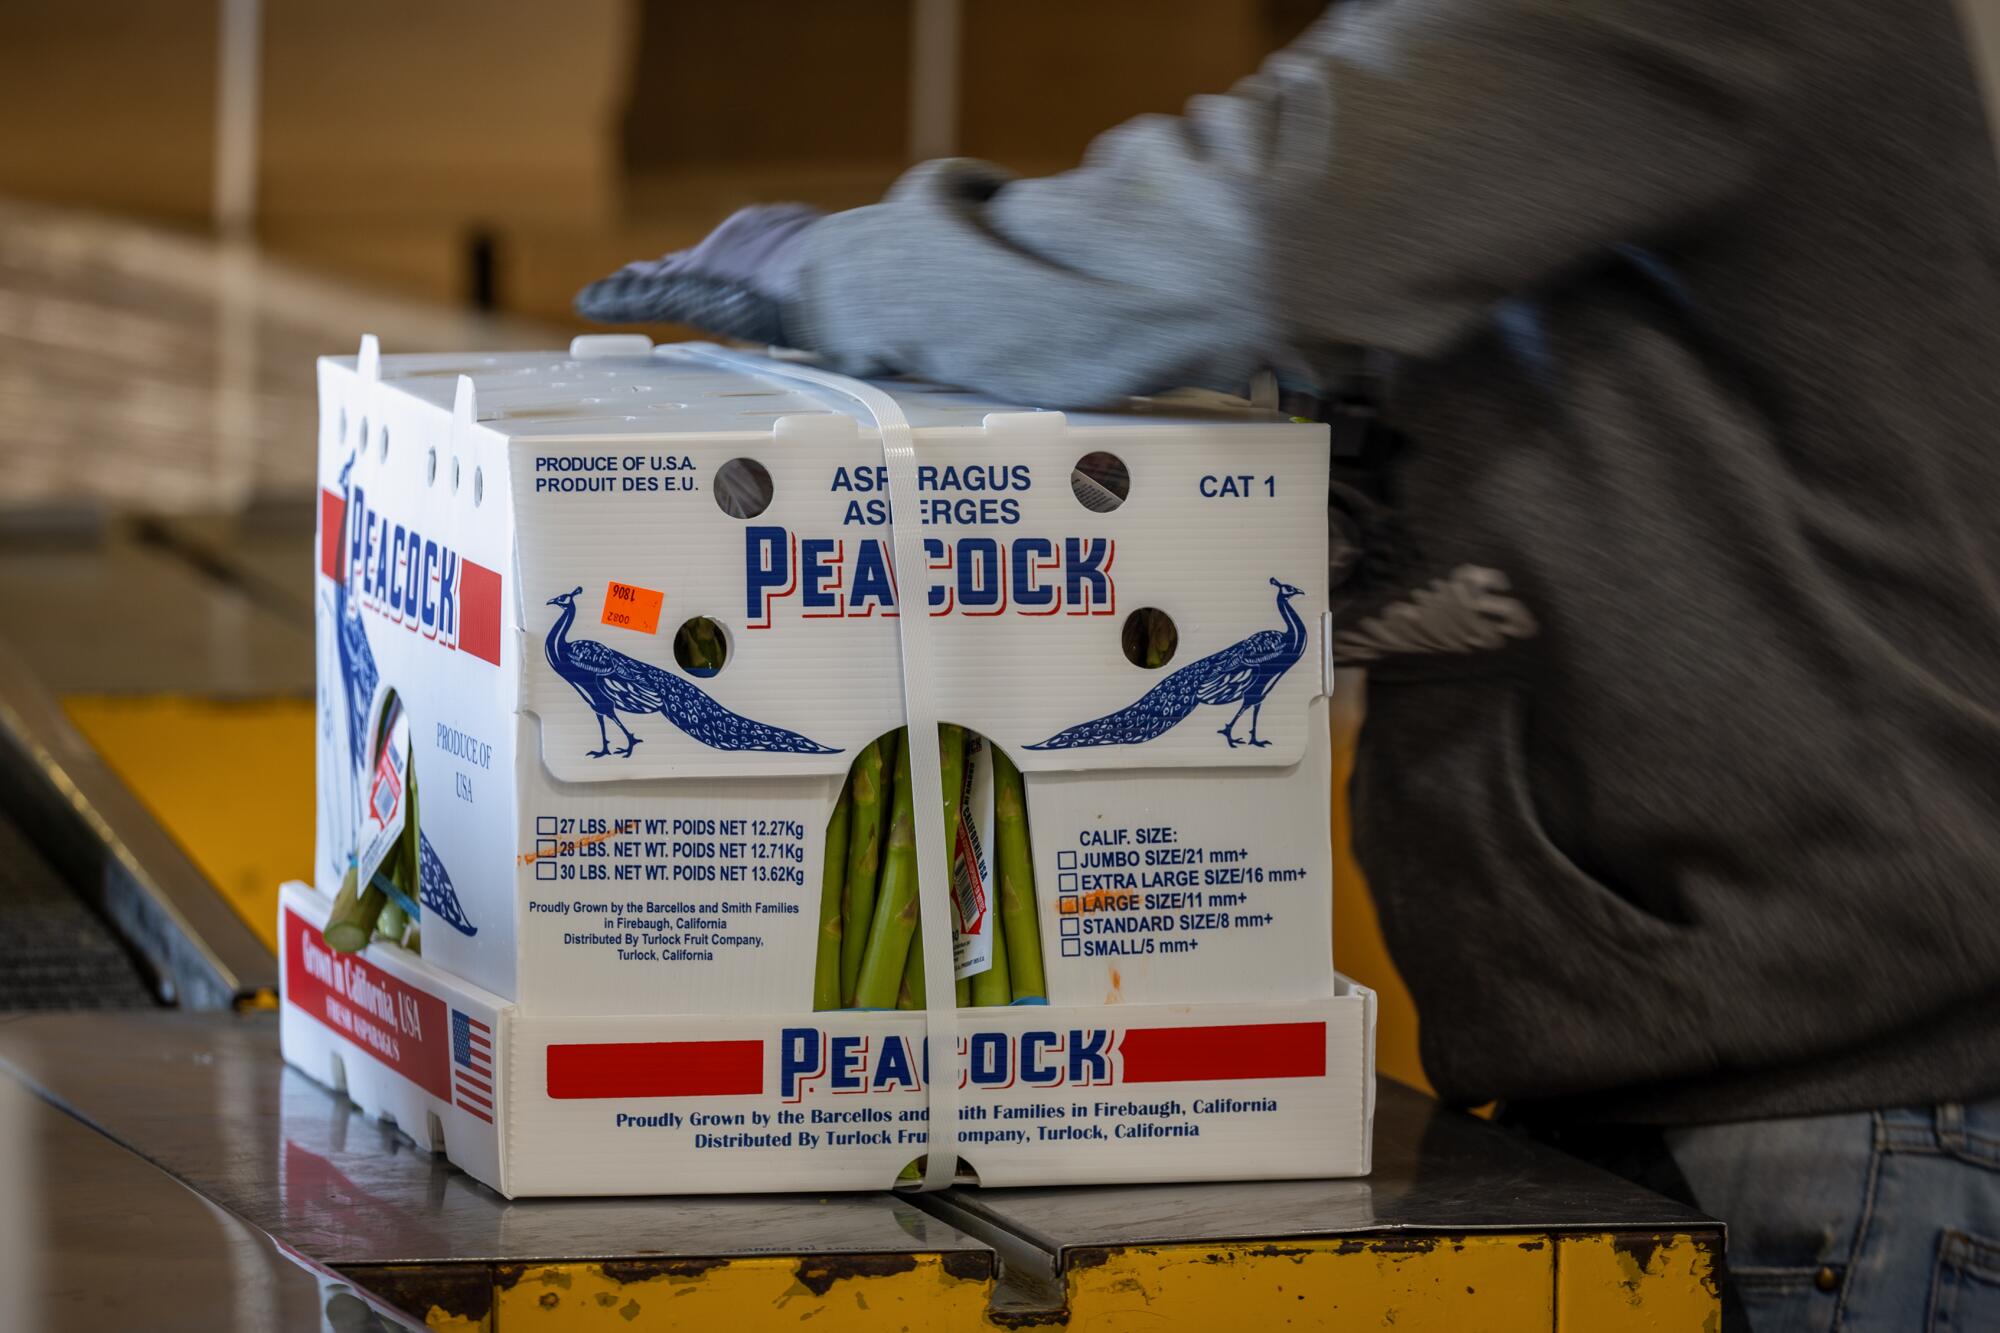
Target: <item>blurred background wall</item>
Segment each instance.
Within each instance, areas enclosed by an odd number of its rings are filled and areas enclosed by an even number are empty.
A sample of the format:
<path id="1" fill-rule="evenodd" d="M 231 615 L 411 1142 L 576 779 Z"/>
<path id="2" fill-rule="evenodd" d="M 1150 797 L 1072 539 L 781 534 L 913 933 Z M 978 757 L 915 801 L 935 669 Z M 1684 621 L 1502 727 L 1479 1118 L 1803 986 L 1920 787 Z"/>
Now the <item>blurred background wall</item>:
<path id="1" fill-rule="evenodd" d="M 1318 13 L 1319 0 L 800 0 L 695 5 L 684 0 L 440 0 L 415 6 L 386 0 L 5 0 L 0 18 L 0 194 L 138 215 L 197 230 L 213 224 L 221 16 L 249 11 L 262 23 L 255 85 L 255 234 L 266 250 L 408 293 L 567 321 L 570 293 L 617 262 L 683 245 L 742 202 L 795 197 L 835 207 L 870 201 L 923 151 L 957 151 L 1037 174 L 1072 165 L 1094 133 L 1142 111 L 1174 111 L 1193 93 L 1223 90 Z M 933 69 L 946 52 L 948 121 L 913 125 L 911 104 L 941 105 L 913 86 L 912 70 Z M 2000 0 L 1961 0 L 1990 70 L 2000 71 Z M 918 46 L 938 14 L 949 15 L 957 40 Z"/>
<path id="2" fill-rule="evenodd" d="M 740 203 L 794 197 L 836 207 L 874 199 L 925 145 L 925 130 L 911 125 L 913 36 L 940 12 L 957 16 L 952 68 L 956 122 L 928 143 L 1039 173 L 1072 164 L 1095 132 L 1143 110 L 1174 110 L 1193 92 L 1222 90 L 1312 18 L 1315 0 L 967 0 L 939 7 L 920 0 L 695 4 L 669 0 L 442 0 L 416 5 L 387 1 L 5 0 L 0 18 L 0 194 L 137 215 L 196 230 L 213 224 L 221 16 L 245 9 L 261 18 L 261 76 L 256 80 L 255 235 L 265 250 L 406 292 L 566 321 L 572 291 L 622 261 L 686 244 Z"/>

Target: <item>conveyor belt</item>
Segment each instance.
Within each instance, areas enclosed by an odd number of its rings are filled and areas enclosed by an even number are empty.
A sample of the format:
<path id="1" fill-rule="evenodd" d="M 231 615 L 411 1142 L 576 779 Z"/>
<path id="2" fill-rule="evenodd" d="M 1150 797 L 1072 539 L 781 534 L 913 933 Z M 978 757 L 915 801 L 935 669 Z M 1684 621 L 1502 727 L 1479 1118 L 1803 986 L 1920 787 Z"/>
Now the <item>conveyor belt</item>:
<path id="1" fill-rule="evenodd" d="M 10 818 L 0 812 L 0 1010 L 148 1008 L 156 1003 L 153 990 L 130 953 L 105 921 L 80 900 Z"/>

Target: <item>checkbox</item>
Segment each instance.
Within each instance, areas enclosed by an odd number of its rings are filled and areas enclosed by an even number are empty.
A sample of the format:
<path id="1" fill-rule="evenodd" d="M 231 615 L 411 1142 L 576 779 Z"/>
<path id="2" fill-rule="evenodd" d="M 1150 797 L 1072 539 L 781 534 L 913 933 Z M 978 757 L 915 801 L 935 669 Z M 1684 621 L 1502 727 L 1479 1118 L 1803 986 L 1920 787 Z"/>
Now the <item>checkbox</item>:
<path id="1" fill-rule="evenodd" d="M 1058 874 L 1058 893 L 1074 893 L 1079 891 L 1080 883 L 1078 874 Z"/>
<path id="2" fill-rule="evenodd" d="M 557 817 L 551 816 L 538 816 L 535 829 L 538 834 L 553 835 L 558 832 L 558 824 Z"/>
<path id="3" fill-rule="evenodd" d="M 1081 957 L 1081 939 L 1062 939 L 1060 943 L 1061 957 Z"/>
<path id="4" fill-rule="evenodd" d="M 536 865 L 535 879 L 540 880 L 554 880 L 556 876 L 556 867 L 552 862 L 545 860 L 537 860 Z"/>
<path id="5" fill-rule="evenodd" d="M 535 853 L 536 857 L 552 857 L 558 854 L 558 847 L 557 840 L 552 838 L 538 839 Z"/>
<path id="6" fill-rule="evenodd" d="M 1078 864 L 1078 853 L 1073 850 L 1058 850 L 1057 855 L 1057 869 L 1075 869 Z"/>
<path id="7" fill-rule="evenodd" d="M 1066 917 L 1059 922 L 1061 936 L 1065 938 L 1071 938 L 1080 936 L 1081 920 L 1075 917 Z"/>
<path id="8" fill-rule="evenodd" d="M 1080 909 L 1078 898 L 1072 897 L 1061 897 L 1058 902 L 1059 912 L 1066 915 L 1077 913 Z"/>

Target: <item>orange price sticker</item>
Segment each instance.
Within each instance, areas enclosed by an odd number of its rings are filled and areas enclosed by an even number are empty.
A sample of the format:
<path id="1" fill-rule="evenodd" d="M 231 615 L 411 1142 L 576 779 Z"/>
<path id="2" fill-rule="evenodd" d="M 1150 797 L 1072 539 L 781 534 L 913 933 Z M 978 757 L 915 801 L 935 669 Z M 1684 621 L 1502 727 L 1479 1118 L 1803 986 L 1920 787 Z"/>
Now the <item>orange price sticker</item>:
<path id="1" fill-rule="evenodd" d="M 602 614 L 602 624 L 647 633 L 656 633 L 664 601 L 664 593 L 610 580 L 608 586 Z"/>

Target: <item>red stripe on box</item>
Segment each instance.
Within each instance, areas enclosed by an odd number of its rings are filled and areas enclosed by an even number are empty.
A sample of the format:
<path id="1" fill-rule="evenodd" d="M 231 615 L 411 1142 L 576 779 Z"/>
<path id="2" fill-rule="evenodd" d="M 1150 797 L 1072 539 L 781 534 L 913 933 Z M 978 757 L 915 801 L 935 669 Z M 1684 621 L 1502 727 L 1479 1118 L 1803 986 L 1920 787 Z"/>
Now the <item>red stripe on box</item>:
<path id="1" fill-rule="evenodd" d="M 595 1099 L 625 1097 L 675 1097 L 725 1095 L 760 1095 L 764 1089 L 764 1054 L 761 1040 L 705 1041 L 550 1045 L 547 1052 L 547 1093 L 551 1099 Z"/>
<path id="2" fill-rule="evenodd" d="M 500 663 L 501 625 L 501 577 L 499 573 L 467 560 L 462 560 L 460 574 L 460 624 L 458 642 L 459 649 L 496 665 Z"/>
<path id="3" fill-rule="evenodd" d="M 1120 1046 L 1124 1083 L 1145 1083 L 1307 1077 L 1323 1077 L 1326 1071 L 1326 1035 L 1324 1022 L 1170 1028 L 1134 1028 L 1126 1031 Z"/>
<path id="4" fill-rule="evenodd" d="M 451 1059 L 446 1006 L 442 999 L 405 982 L 358 955 L 335 954 L 325 946 L 319 928 L 288 908 L 284 913 L 285 1001 L 352 1043 L 383 1065 L 440 1099 L 449 1095 Z"/>
<path id="5" fill-rule="evenodd" d="M 463 1101 L 455 1102 L 459 1108 L 488 1124 L 494 1124 L 492 1116 Z"/>
<path id="6" fill-rule="evenodd" d="M 490 1111 L 493 1105 L 487 1096 L 483 1096 L 468 1087 L 460 1086 L 455 1089 L 455 1095 L 461 1104 L 469 1102 L 475 1104 L 480 1108 Z"/>
<path id="7" fill-rule="evenodd" d="M 319 518 L 320 573 L 337 583 L 343 581 L 342 547 L 344 539 L 345 498 L 322 488 Z"/>

